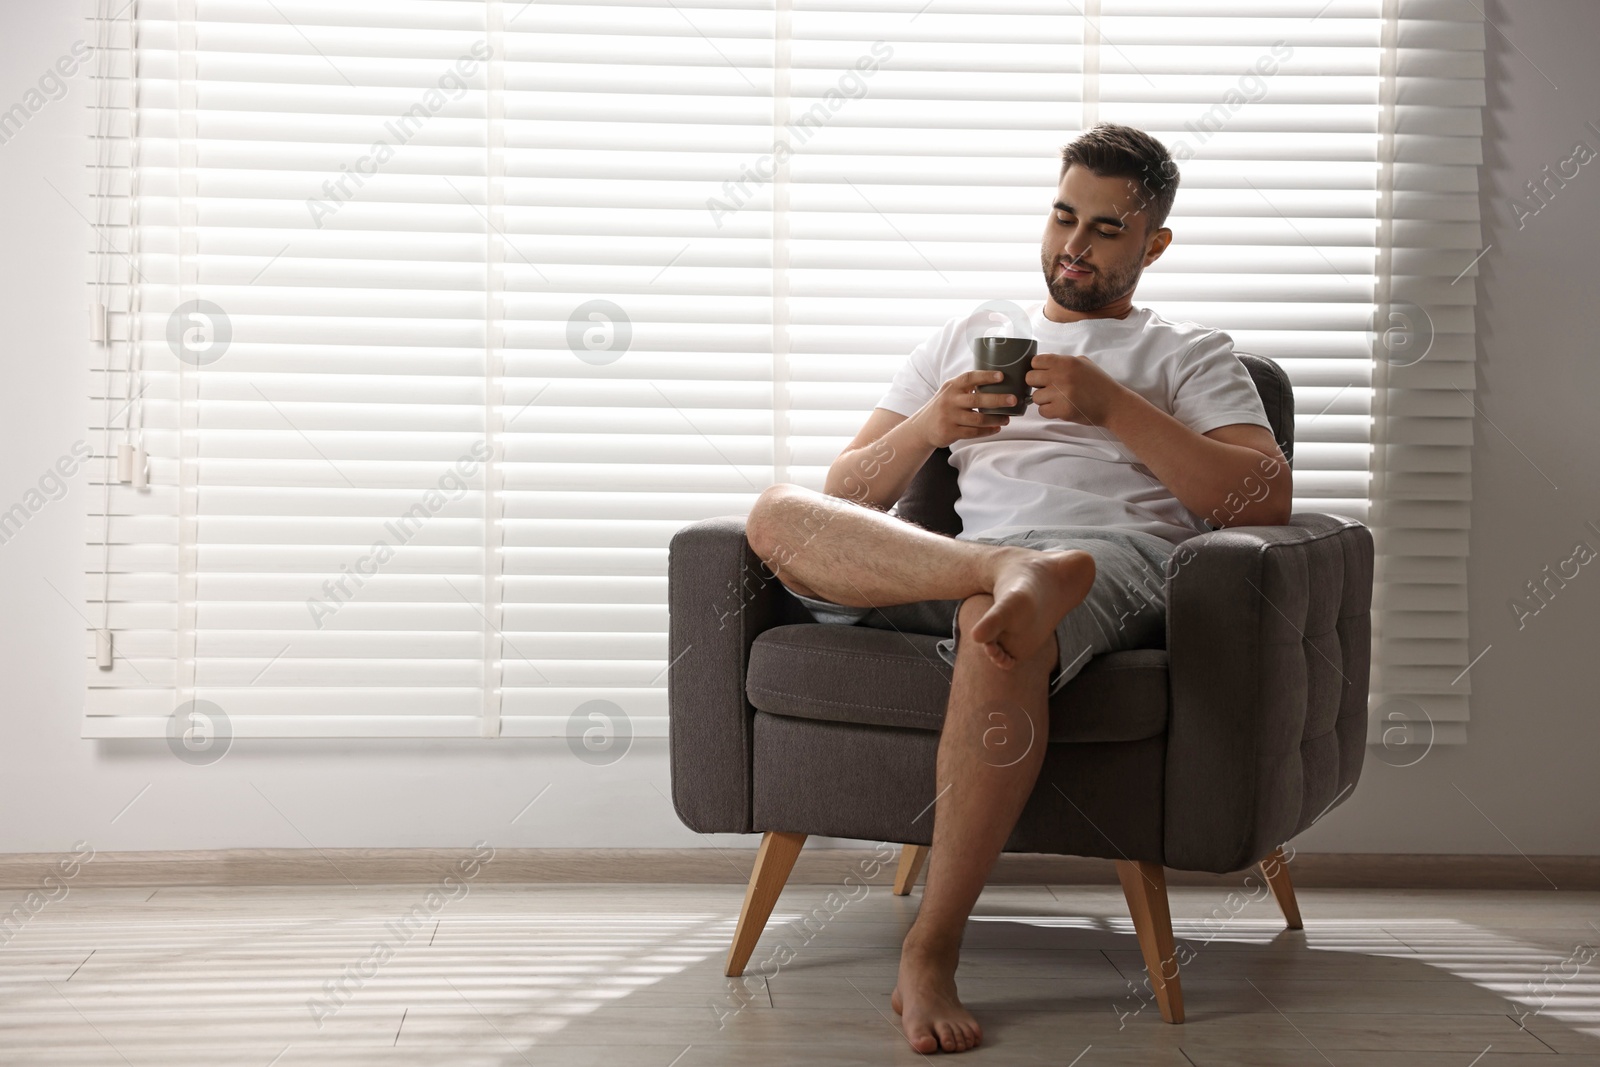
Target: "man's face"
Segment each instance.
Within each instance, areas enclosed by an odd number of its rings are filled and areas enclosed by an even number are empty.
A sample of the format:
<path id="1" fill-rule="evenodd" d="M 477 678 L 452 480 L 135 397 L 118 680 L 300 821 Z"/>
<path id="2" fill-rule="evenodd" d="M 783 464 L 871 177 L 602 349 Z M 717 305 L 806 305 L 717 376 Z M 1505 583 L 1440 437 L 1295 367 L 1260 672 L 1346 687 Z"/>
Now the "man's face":
<path id="1" fill-rule="evenodd" d="M 1079 312 L 1095 311 L 1134 291 L 1144 267 L 1158 258 L 1172 237 L 1165 227 L 1148 234 L 1148 215 L 1143 211 L 1138 181 L 1121 177 L 1102 177 L 1080 165 L 1072 165 L 1063 176 L 1045 228 L 1041 249 L 1041 262 L 1050 296 L 1060 307 Z"/>

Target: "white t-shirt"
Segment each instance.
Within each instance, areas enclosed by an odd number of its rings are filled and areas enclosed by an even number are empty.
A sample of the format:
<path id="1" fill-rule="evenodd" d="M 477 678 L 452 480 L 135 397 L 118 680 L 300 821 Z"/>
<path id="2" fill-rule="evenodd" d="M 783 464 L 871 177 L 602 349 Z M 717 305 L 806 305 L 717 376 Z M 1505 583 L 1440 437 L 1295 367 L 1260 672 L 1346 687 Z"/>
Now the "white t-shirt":
<path id="1" fill-rule="evenodd" d="M 957 506 L 965 538 L 1053 526 L 1112 526 L 1148 532 L 1176 544 L 1207 529 L 1202 519 L 1181 504 L 1127 446 L 1104 428 L 1044 417 L 1032 404 L 991 437 L 955 441 L 950 448 L 961 494 Z M 1241 422 L 1271 428 L 1249 372 L 1234 354 L 1232 340 L 1226 333 L 1188 322 L 1170 323 L 1148 309 L 1136 308 L 1124 319 L 1091 319 L 1059 324 L 1043 316 L 1043 300 L 1024 306 L 1040 353 L 1086 355 L 1119 382 L 1198 433 Z M 970 339 L 989 331 L 988 312 L 982 311 L 950 321 L 912 352 L 877 406 L 910 417 L 932 398 L 941 383 L 975 367 Z"/>

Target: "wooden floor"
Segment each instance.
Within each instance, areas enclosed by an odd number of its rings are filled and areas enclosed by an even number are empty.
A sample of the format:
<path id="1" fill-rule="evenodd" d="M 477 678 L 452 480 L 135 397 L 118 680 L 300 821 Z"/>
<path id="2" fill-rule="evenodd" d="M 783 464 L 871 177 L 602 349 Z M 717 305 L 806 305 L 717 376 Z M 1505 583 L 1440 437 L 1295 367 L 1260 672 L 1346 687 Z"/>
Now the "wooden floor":
<path id="1" fill-rule="evenodd" d="M 897 899 L 882 885 L 849 902 L 824 885 L 793 885 L 785 891 L 742 983 L 720 974 L 742 891 L 738 886 L 480 885 L 429 913 L 426 887 L 313 888 L 77 889 L 34 914 L 0 949 L 0 1064 L 300 1065 L 305 1064 L 604 1065 L 888 1064 L 923 1060 L 904 1043 L 889 1004 L 899 942 L 921 893 Z M 1270 899 L 1230 914 L 1225 892 L 1175 887 L 1171 903 L 1177 935 L 1194 955 L 1182 973 L 1188 1023 L 1165 1025 L 1143 991 L 1141 958 L 1117 888 L 1028 886 L 987 891 L 968 930 L 960 990 L 986 1027 L 986 1044 L 961 1062 L 1095 1067 L 1257 1067 L 1316 1064 L 1362 1067 L 1600 1067 L 1600 893 L 1302 890 L 1304 933 L 1286 933 Z"/>

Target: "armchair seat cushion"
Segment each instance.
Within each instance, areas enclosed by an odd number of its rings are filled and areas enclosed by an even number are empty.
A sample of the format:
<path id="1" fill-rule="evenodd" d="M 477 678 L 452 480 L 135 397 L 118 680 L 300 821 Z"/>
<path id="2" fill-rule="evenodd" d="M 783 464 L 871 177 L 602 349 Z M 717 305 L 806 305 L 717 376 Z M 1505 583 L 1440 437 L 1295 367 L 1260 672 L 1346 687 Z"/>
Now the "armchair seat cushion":
<path id="1" fill-rule="evenodd" d="M 747 699 L 755 709 L 781 716 L 936 732 L 942 728 L 952 671 L 935 650 L 941 637 L 860 626 L 812 623 L 779 626 L 762 632 L 752 644 L 746 682 Z M 1164 649 L 1139 649 L 1096 656 L 1050 701 L 1050 743 L 1116 742 L 1141 740 L 1165 733 L 1168 717 L 1168 657 Z"/>

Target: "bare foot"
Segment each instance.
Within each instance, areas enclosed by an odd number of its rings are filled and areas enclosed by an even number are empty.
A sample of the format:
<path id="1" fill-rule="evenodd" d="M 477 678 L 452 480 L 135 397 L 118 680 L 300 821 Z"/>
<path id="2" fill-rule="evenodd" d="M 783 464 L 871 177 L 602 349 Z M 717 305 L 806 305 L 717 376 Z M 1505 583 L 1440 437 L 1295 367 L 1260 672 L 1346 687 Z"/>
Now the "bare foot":
<path id="1" fill-rule="evenodd" d="M 1081 603 L 1093 586 L 1096 570 L 1093 556 L 1080 550 L 1050 551 L 1019 549 L 1000 564 L 992 594 L 995 602 L 973 627 L 969 636 L 982 644 L 994 664 L 1007 670 L 1039 649 L 1053 635 L 1056 624 L 1067 612 Z"/>
<path id="2" fill-rule="evenodd" d="M 954 979 L 956 960 L 954 953 L 946 955 L 921 950 L 908 943 L 903 948 L 897 985 L 891 996 L 891 1006 L 901 1016 L 904 1035 L 915 1051 L 924 1055 L 936 1051 L 959 1052 L 974 1048 L 981 1042 L 982 1031 L 975 1018 L 960 1004 Z"/>

